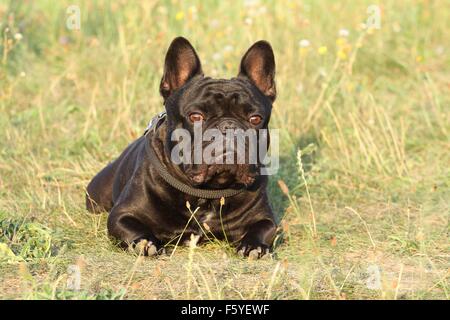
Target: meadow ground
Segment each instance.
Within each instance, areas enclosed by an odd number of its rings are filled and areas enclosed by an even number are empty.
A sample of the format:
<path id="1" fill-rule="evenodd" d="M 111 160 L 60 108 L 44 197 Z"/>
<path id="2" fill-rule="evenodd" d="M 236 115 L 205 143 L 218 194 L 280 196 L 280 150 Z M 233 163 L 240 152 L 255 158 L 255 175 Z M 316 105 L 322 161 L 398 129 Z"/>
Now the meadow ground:
<path id="1" fill-rule="evenodd" d="M 380 1 L 381 29 L 365 28 L 361 23 L 374 23 L 370 1 L 127 1 L 0 1 L 1 60 L 0 71 L 0 298 L 85 299 L 235 298 L 312 299 L 448 299 L 450 294 L 449 205 L 450 193 L 450 13 L 448 1 Z M 280 130 L 280 171 L 272 177 L 269 192 L 282 229 L 272 260 L 250 261 L 239 257 L 224 243 L 213 243 L 197 248 L 178 248 L 173 257 L 144 258 L 119 250 L 108 239 L 105 226 L 106 214 L 90 215 L 84 208 L 84 189 L 93 175 L 142 132 L 151 116 L 163 109 L 158 90 L 165 50 L 172 39 L 180 34 L 187 37 L 199 52 L 206 74 L 218 77 L 236 76 L 240 57 L 253 42 L 264 38 L 273 44 L 277 62 L 278 97 L 273 110 L 272 127 Z M 72 4 L 80 6 L 81 30 L 71 30 L 66 27 L 67 9 Z M 80 271 L 80 291 L 72 290 Z"/>

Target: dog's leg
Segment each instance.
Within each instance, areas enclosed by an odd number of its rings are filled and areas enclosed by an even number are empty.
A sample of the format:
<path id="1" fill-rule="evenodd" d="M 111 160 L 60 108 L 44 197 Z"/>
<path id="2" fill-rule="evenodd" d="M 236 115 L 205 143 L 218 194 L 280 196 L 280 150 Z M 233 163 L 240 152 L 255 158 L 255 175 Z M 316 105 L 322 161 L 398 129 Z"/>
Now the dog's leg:
<path id="1" fill-rule="evenodd" d="M 108 218 L 108 231 L 110 235 L 119 240 L 119 245 L 125 249 L 133 249 L 142 255 L 149 256 L 157 255 L 160 251 L 162 249 L 160 241 L 156 238 L 145 224 L 132 212 L 125 211 L 119 206 L 115 206 L 112 210 Z"/>
<path id="2" fill-rule="evenodd" d="M 261 258 L 268 254 L 271 248 L 276 232 L 276 226 L 274 222 L 270 219 L 267 219 L 256 222 L 249 227 L 247 232 L 243 238 L 240 242 L 237 248 L 238 254 L 244 256 L 248 256 L 255 259 Z"/>
<path id="3" fill-rule="evenodd" d="M 119 240 L 121 248 L 134 248 L 144 255 L 155 255 L 161 252 L 161 243 L 153 234 L 150 228 L 149 213 L 150 209 L 145 187 L 141 179 L 135 177 L 130 180 L 122 192 L 117 202 L 112 209 L 108 217 L 107 224 L 109 235 Z"/>

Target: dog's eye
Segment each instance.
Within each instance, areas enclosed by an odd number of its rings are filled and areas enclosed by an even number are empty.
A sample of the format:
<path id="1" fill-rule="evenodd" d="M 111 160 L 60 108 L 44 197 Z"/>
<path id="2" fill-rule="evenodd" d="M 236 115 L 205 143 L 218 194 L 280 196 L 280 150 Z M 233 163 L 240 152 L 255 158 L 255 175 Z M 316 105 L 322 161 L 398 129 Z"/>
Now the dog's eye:
<path id="1" fill-rule="evenodd" d="M 189 115 L 189 119 L 192 123 L 193 122 L 203 121 L 204 119 L 203 115 L 199 113 L 192 113 Z"/>
<path id="2" fill-rule="evenodd" d="M 262 117 L 258 115 L 254 115 L 249 118 L 249 122 L 253 125 L 257 125 L 261 123 L 262 119 Z"/>

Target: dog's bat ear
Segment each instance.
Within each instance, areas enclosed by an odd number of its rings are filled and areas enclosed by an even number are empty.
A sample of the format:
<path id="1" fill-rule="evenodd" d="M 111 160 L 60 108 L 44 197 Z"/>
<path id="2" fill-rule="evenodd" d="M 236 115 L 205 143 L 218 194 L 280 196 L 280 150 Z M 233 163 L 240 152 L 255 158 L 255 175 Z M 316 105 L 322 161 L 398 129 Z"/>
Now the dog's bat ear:
<path id="1" fill-rule="evenodd" d="M 248 77 L 258 89 L 273 102 L 276 97 L 275 72 L 275 63 L 274 54 L 271 45 L 266 41 L 261 40 L 252 45 L 245 54 L 241 60 L 240 69 L 238 77 Z"/>
<path id="2" fill-rule="evenodd" d="M 164 99 L 167 99 L 174 91 L 182 86 L 190 80 L 194 76 L 203 74 L 200 61 L 195 50 L 188 40 L 182 37 L 177 37 L 171 43 L 166 54 L 165 60 L 164 73 L 160 85 L 160 92 Z"/>

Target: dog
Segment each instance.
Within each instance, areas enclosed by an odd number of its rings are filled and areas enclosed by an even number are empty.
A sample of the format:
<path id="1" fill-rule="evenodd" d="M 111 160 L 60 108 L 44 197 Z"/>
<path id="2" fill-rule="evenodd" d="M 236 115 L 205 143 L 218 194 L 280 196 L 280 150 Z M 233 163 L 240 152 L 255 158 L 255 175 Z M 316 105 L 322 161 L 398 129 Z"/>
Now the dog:
<path id="1" fill-rule="evenodd" d="M 164 71 L 160 85 L 160 90 L 166 111 L 153 119 L 145 134 L 130 144 L 116 160 L 110 163 L 93 178 L 86 189 L 86 206 L 89 211 L 96 213 L 108 211 L 107 229 L 110 236 L 118 240 L 120 247 L 127 248 L 139 246 L 144 255 L 159 255 L 168 244 L 187 244 L 191 235 L 196 235 L 199 243 L 212 238 L 229 242 L 240 255 L 258 258 L 268 255 L 271 251 L 277 228 L 266 190 L 268 177 L 260 174 L 260 164 L 233 164 L 213 163 L 175 164 L 171 158 L 171 151 L 176 144 L 171 137 L 175 129 L 184 129 L 193 136 L 195 124 L 203 131 L 213 128 L 224 134 L 227 129 L 267 129 L 276 95 L 274 54 L 271 45 L 265 41 L 258 41 L 251 46 L 242 58 L 237 77 L 230 79 L 215 79 L 204 76 L 198 54 L 186 38 L 178 37 L 173 40 L 166 53 Z M 190 208 L 198 208 L 194 213 Z"/>

